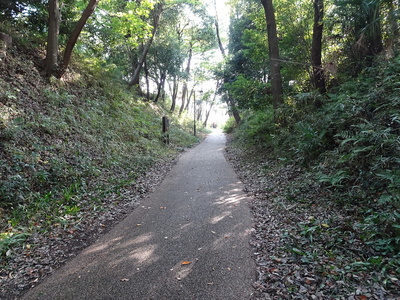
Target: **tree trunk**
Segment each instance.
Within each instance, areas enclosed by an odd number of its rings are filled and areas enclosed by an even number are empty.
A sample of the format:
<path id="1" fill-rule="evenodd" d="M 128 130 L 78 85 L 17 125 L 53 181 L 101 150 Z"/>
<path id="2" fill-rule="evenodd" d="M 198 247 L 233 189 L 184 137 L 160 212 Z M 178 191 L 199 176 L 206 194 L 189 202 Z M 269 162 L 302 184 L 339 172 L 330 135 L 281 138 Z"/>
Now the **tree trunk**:
<path id="1" fill-rule="evenodd" d="M 314 20 L 312 42 L 311 53 L 311 57 L 313 73 L 313 81 L 316 88 L 322 94 L 326 93 L 325 78 L 324 71 L 322 65 L 321 52 L 322 54 L 322 43 L 323 27 L 324 5 L 323 0 L 314 0 L 313 7 L 314 5 Z M 320 107 L 323 103 L 315 102 L 316 107 Z"/>
<path id="2" fill-rule="evenodd" d="M 187 110 L 189 110 L 190 101 L 193 95 L 194 91 L 194 90 L 193 88 L 190 92 L 189 96 L 188 94 L 185 110 L 189 111 Z"/>
<path id="3" fill-rule="evenodd" d="M 212 108 L 216 102 L 216 100 L 218 88 L 220 84 L 220 83 L 218 80 L 216 84 L 216 90 L 215 88 L 213 99 L 212 99 L 210 107 L 208 111 L 206 111 L 206 117 L 204 122 L 203 125 L 205 128 L 207 125 L 207 124 L 211 110 L 212 110 Z"/>
<path id="4" fill-rule="evenodd" d="M 149 72 L 147 67 L 147 63 L 145 60 L 144 65 L 145 72 L 146 88 L 146 97 L 147 101 L 150 101 L 150 87 L 149 76 Z"/>
<path id="5" fill-rule="evenodd" d="M 176 101 L 178 90 L 178 82 L 176 77 L 175 76 L 173 81 L 172 96 L 172 101 L 170 111 L 171 113 L 175 111 L 176 105 Z"/>
<path id="6" fill-rule="evenodd" d="M 91 16 L 95 9 L 97 5 L 99 0 L 90 0 L 87 6 L 83 12 L 81 17 L 75 27 L 68 40 L 64 54 L 61 68 L 58 77 L 61 78 L 64 74 L 70 62 L 71 57 L 73 49 L 81 32 L 89 17 Z"/>
<path id="7" fill-rule="evenodd" d="M 58 42 L 60 21 L 60 17 L 59 0 L 49 0 L 48 8 L 49 16 L 48 32 L 46 53 L 45 66 L 45 70 L 46 76 L 50 77 L 50 76 L 55 74 L 57 69 L 58 63 Z"/>
<path id="8" fill-rule="evenodd" d="M 261 0 L 262 6 L 263 4 L 266 20 L 267 26 L 268 42 L 270 61 L 271 81 L 273 100 L 273 104 L 275 111 L 283 102 L 283 93 L 282 80 L 280 70 L 280 61 L 278 39 L 273 5 L 272 0 Z"/>
<path id="9" fill-rule="evenodd" d="M 162 90 L 163 90 L 164 84 L 166 77 L 166 72 L 162 73 L 160 77 L 160 81 L 158 85 L 157 94 L 154 100 L 155 103 L 157 103 L 159 98 L 160 98 Z"/>
<path id="10" fill-rule="evenodd" d="M 197 115 L 196 120 L 199 122 L 202 116 L 203 107 L 202 105 L 200 106 L 196 106 L 200 108 L 197 109 Z"/>
<path id="11" fill-rule="evenodd" d="M 222 43 L 220 36 L 219 29 L 219 24 L 217 10 L 216 4 L 216 0 L 214 0 L 214 6 L 216 14 L 215 19 L 215 21 L 216 35 L 220 51 L 224 59 L 226 56 L 226 54 L 224 49 Z"/>
<path id="12" fill-rule="evenodd" d="M 185 102 L 187 94 L 188 89 L 187 86 L 187 81 L 185 81 L 182 90 L 182 106 L 180 107 L 179 116 L 181 115 L 185 107 Z M 189 51 L 188 61 L 187 66 L 185 72 L 186 72 L 186 76 L 189 77 L 191 61 L 192 57 L 192 52 L 193 52 L 192 48 L 192 44 Z"/>
<path id="13" fill-rule="evenodd" d="M 204 127 L 207 127 L 207 125 L 210 113 L 215 103 L 214 100 L 215 102 L 215 97 L 212 103 L 211 101 L 211 104 L 209 108 L 206 112 L 206 116 L 204 121 L 203 124 Z"/>
<path id="14" fill-rule="evenodd" d="M 234 118 L 237 125 L 239 125 L 241 121 L 241 118 L 239 113 L 236 107 L 236 105 L 232 98 L 230 98 L 229 95 L 226 101 L 226 102 L 229 108 L 230 106 L 230 111 L 232 114 Z"/>
<path id="15" fill-rule="evenodd" d="M 135 69 L 133 73 L 132 78 L 129 83 L 129 87 L 135 86 L 139 85 L 140 81 L 140 73 L 142 69 L 143 65 L 144 62 L 147 56 L 149 50 L 153 42 L 155 36 L 158 29 L 160 19 L 162 11 L 163 11 L 163 3 L 159 3 L 157 7 L 156 7 L 154 11 L 153 22 L 153 27 L 150 39 L 147 42 L 144 47 L 141 55 Z"/>

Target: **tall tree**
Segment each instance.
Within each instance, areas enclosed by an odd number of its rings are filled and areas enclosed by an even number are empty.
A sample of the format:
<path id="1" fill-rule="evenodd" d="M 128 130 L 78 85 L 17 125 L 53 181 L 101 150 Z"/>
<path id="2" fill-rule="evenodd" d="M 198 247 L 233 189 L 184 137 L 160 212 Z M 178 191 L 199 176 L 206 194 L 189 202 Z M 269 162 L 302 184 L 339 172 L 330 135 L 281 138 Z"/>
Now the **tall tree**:
<path id="1" fill-rule="evenodd" d="M 280 69 L 280 60 L 278 40 L 276 25 L 275 15 L 272 0 L 260 0 L 264 8 L 265 16 L 267 25 L 268 43 L 269 52 L 270 60 L 271 82 L 272 89 L 273 103 L 274 109 L 277 109 L 283 102 L 283 94 L 282 79 Z"/>
<path id="2" fill-rule="evenodd" d="M 139 86 L 140 78 L 140 73 L 143 67 L 144 62 L 146 58 L 150 48 L 153 42 L 160 23 L 160 21 L 161 15 L 164 9 L 164 1 L 163 1 L 155 5 L 153 12 L 152 10 L 152 31 L 150 36 L 148 40 L 144 45 L 142 48 L 142 51 L 139 58 L 137 62 L 135 62 L 134 67 L 133 74 L 131 79 L 129 82 L 129 86 Z"/>
<path id="3" fill-rule="evenodd" d="M 70 62 L 71 57 L 73 49 L 74 48 L 79 36 L 80 35 L 82 30 L 90 16 L 92 15 L 97 5 L 99 0 L 90 0 L 88 4 L 77 23 L 68 40 L 64 53 L 62 63 L 58 77 L 62 77 L 64 74 Z"/>
<path id="4" fill-rule="evenodd" d="M 58 0 L 50 0 L 48 5 L 49 19 L 46 57 L 45 64 L 45 70 L 47 76 L 55 75 L 60 78 L 63 76 L 69 64 L 73 49 L 88 19 L 92 14 L 97 6 L 98 0 L 90 0 L 86 8 L 83 12 L 68 40 L 59 72 L 57 69 L 58 63 L 58 46 L 59 30 L 61 17 Z"/>
<path id="5" fill-rule="evenodd" d="M 311 53 L 311 57 L 313 76 L 313 81 L 315 86 L 320 93 L 326 93 L 325 78 L 324 71 L 322 65 L 322 61 L 321 57 L 322 49 L 323 24 L 324 10 L 324 4 L 323 0 L 313 0 L 314 12 L 314 20 L 312 42 Z M 323 103 L 315 102 L 316 106 L 318 107 Z"/>
<path id="6" fill-rule="evenodd" d="M 58 65 L 58 52 L 59 42 L 58 44 L 60 22 L 61 16 L 60 18 L 59 0 L 49 0 L 48 9 L 49 16 L 48 21 L 48 29 L 47 44 L 45 64 L 45 71 L 47 76 L 51 76 L 56 72 Z"/>
<path id="7" fill-rule="evenodd" d="M 215 23 L 216 35 L 220 51 L 224 59 L 226 56 L 225 49 L 224 49 L 221 38 L 220 31 L 219 21 L 217 8 L 216 1 L 217 0 L 214 0 L 213 5 L 214 3 L 215 15 Z"/>
<path id="8" fill-rule="evenodd" d="M 186 103 L 185 101 L 187 96 L 188 96 L 188 91 L 187 80 L 189 76 L 193 52 L 193 48 L 192 44 L 190 44 L 188 58 L 187 64 L 185 72 L 185 80 L 183 84 L 182 93 L 182 104 L 179 111 L 179 115 L 181 115 L 185 107 Z"/>

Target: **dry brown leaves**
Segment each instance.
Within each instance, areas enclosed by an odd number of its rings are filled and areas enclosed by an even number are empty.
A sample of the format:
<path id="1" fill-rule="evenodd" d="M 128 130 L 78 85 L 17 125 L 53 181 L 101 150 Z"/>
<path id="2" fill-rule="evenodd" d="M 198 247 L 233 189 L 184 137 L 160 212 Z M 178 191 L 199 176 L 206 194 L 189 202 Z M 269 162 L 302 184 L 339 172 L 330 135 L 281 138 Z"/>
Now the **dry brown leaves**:
<path id="1" fill-rule="evenodd" d="M 66 228 L 59 226 L 54 227 L 50 232 L 33 234 L 22 246 L 13 249 L 12 254 L 8 259 L 6 264 L 0 264 L 0 299 L 16 299 L 30 288 L 36 285 L 55 270 L 111 229 L 116 224 L 135 208 L 140 202 L 164 177 L 177 161 L 173 159 L 159 162 L 133 185 L 116 194 L 110 194 L 103 201 L 97 210 L 93 210 L 93 206 L 88 202 L 82 201 L 80 216 L 75 222 L 70 222 L 70 226 Z"/>
<path id="2" fill-rule="evenodd" d="M 260 151 L 250 150 L 241 150 L 230 144 L 226 150 L 226 157 L 233 165 L 245 185 L 246 192 L 253 198 L 252 207 L 255 222 L 251 244 L 254 248 L 254 257 L 256 261 L 258 277 L 254 285 L 255 291 L 255 299 L 344 299 L 348 300 L 365 299 L 400 299 L 400 287 L 398 279 L 399 270 L 390 269 L 391 257 L 384 258 L 383 265 L 388 266 L 386 270 L 371 267 L 371 259 L 377 255 L 373 250 L 364 245 L 354 225 L 357 220 L 343 209 L 329 202 L 329 193 L 324 190 L 299 167 L 285 164 L 267 158 Z"/>

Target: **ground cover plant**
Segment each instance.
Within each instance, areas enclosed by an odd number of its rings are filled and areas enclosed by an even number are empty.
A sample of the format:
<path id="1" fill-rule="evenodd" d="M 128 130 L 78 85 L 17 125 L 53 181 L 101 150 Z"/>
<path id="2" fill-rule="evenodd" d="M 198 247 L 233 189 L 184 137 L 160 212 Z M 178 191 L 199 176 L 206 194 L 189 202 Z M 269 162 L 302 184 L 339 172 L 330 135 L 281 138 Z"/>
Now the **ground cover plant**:
<path id="1" fill-rule="evenodd" d="M 14 297 L 61 264 L 70 256 L 89 244 L 100 234 L 106 231 L 139 203 L 140 197 L 151 189 L 174 162 L 175 158 L 185 147 L 189 147 L 199 141 L 187 128 L 183 128 L 180 121 L 168 113 L 164 108 L 142 100 L 140 96 L 135 95 L 103 70 L 85 70 L 78 67 L 68 73 L 68 79 L 43 78 L 40 74 L 40 61 L 31 56 L 32 49 L 21 47 L 17 55 L 9 56 L 6 64 L 0 64 L 0 245 L 1 287 L 0 298 Z M 166 114 L 171 120 L 170 145 L 163 143 L 161 119 Z"/>
<path id="2" fill-rule="evenodd" d="M 235 142 L 227 149 L 227 156 L 234 164 L 245 184 L 249 194 L 253 196 L 253 212 L 256 220 L 252 243 L 255 247 L 259 278 L 255 285 L 259 298 L 282 299 L 395 299 L 399 297 L 400 244 L 399 175 L 399 102 L 400 62 L 398 57 L 386 62 L 379 62 L 356 77 L 332 89 L 320 109 L 313 106 L 315 93 L 298 94 L 282 109 L 287 121 L 285 126 L 266 126 L 265 119 L 273 123 L 273 116 L 270 111 L 250 113 L 236 129 L 233 138 Z"/>

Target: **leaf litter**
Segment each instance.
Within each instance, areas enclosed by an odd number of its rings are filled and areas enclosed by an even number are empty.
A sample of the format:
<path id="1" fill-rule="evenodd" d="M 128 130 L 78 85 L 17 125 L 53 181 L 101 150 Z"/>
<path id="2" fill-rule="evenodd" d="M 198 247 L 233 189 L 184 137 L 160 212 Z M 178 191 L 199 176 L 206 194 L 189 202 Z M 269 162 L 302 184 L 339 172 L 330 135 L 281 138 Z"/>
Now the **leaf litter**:
<path id="1" fill-rule="evenodd" d="M 254 248 L 254 256 L 257 266 L 257 276 L 254 286 L 254 299 L 344 299 L 348 300 L 377 299 L 400 300 L 400 275 L 399 258 L 380 255 L 363 242 L 355 224 L 354 216 L 342 208 L 334 205 L 328 201 L 330 194 L 309 178 L 305 171 L 294 165 L 284 166 L 278 161 L 268 159 L 255 150 L 241 150 L 230 145 L 226 150 L 226 157 L 232 164 L 245 185 L 245 192 L 253 198 L 251 207 L 255 223 L 252 232 L 251 244 Z M 140 204 L 141 199 L 159 183 L 175 162 L 174 160 L 158 164 L 131 188 L 127 189 L 119 195 L 110 195 L 108 201 L 104 202 L 101 211 L 86 211 L 82 206 L 83 215 L 72 223 L 70 228 L 56 227 L 50 232 L 32 234 L 21 247 L 13 248 L 7 260 L 7 264 L 2 264 L 0 271 L 0 299 L 17 299 L 28 289 L 34 286 L 109 230 L 136 207 Z"/>
<path id="2" fill-rule="evenodd" d="M 0 261 L 0 299 L 17 299 L 29 289 L 35 286 L 70 259 L 110 230 L 128 214 L 139 205 L 142 200 L 158 185 L 176 162 L 176 158 L 161 160 L 157 163 L 145 174 L 130 186 L 123 189 L 117 193 L 110 194 L 102 201 L 100 209 L 93 209 L 89 202 L 82 198 L 79 218 L 69 219 L 68 227 L 62 226 L 54 226 L 45 232 L 38 231 L 27 238 L 24 243 L 12 248 L 7 258 Z M 143 224 L 135 224 L 140 227 Z M 124 278 L 123 282 L 128 280 Z"/>
<path id="3" fill-rule="evenodd" d="M 229 141 L 225 154 L 227 160 L 231 162 L 245 186 L 245 192 L 252 198 L 251 207 L 255 223 L 252 232 L 251 244 L 254 250 L 254 257 L 257 267 L 257 277 L 254 283 L 254 299 L 342 299 L 346 300 L 377 299 L 400 300 L 400 264 L 399 255 L 385 255 L 373 249 L 362 240 L 362 234 L 356 225 L 358 216 L 335 204 L 328 191 L 322 188 L 305 170 L 295 165 L 286 165 L 263 154 L 266 149 L 242 149 Z"/>

